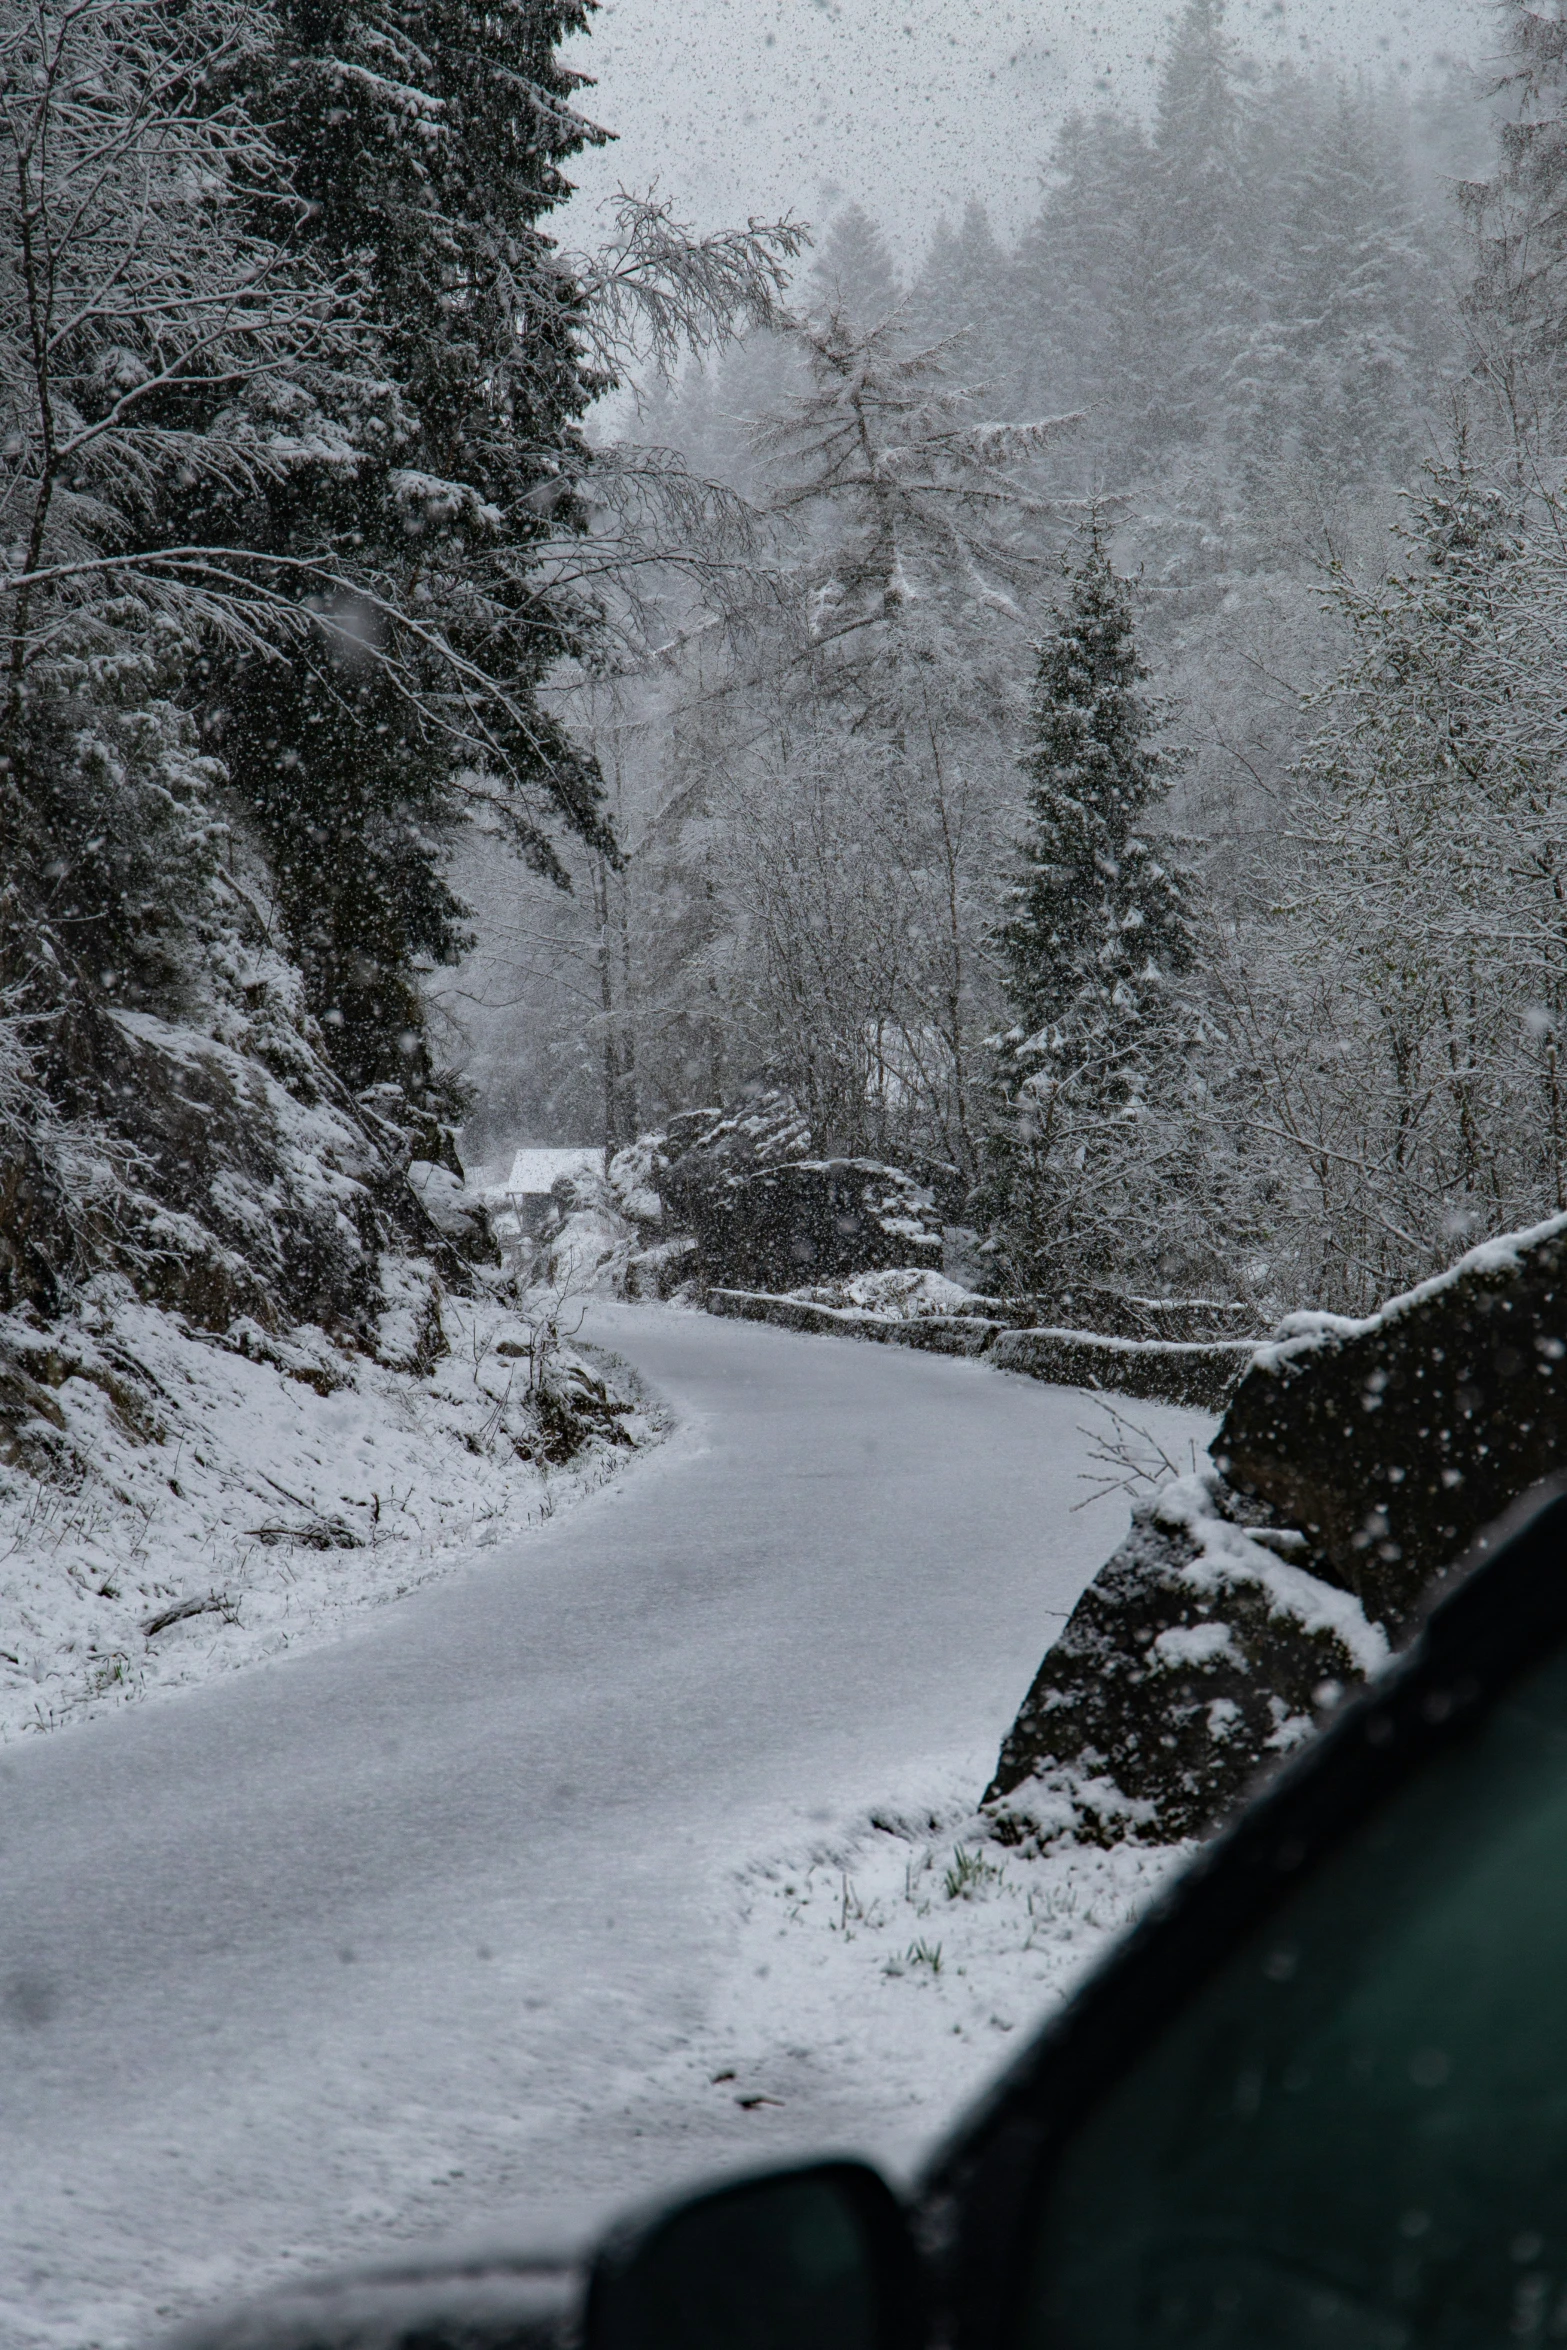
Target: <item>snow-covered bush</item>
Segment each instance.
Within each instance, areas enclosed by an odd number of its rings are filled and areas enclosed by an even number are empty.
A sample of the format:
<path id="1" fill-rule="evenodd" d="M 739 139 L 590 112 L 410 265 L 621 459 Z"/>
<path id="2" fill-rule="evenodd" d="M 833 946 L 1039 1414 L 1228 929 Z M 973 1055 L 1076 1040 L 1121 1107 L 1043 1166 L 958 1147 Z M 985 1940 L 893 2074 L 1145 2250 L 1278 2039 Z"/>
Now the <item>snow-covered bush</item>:
<path id="1" fill-rule="evenodd" d="M 789 1295 L 812 1303 L 871 1312 L 897 1319 L 922 1319 L 945 1316 L 980 1304 L 975 1294 L 929 1267 L 889 1268 L 858 1274 L 838 1282 L 811 1285 L 791 1291 Z"/>

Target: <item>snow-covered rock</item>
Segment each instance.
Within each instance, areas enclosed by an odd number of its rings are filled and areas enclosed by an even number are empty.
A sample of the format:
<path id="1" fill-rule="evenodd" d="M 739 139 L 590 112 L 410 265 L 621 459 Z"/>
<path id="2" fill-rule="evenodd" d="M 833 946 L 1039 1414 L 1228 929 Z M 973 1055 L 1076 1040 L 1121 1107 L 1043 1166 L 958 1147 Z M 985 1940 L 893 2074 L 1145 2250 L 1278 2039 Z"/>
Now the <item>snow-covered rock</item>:
<path id="1" fill-rule="evenodd" d="M 885 1268 L 852 1276 L 840 1282 L 818 1284 L 791 1291 L 790 1295 L 815 1304 L 875 1312 L 899 1319 L 924 1319 L 983 1309 L 983 1302 L 976 1295 L 929 1266 Z"/>
<path id="2" fill-rule="evenodd" d="M 943 1244 L 931 1192 L 904 1171 L 869 1159 L 794 1160 L 724 1177 L 709 1187 L 688 1185 L 685 1210 L 698 1240 L 704 1277 L 719 1285 L 761 1292 L 784 1293 L 804 1276 L 827 1282 L 879 1269 L 928 1268 L 939 1275 Z"/>
<path id="3" fill-rule="evenodd" d="M 626 1266 L 636 1244 L 634 1230 L 609 1208 L 593 1206 L 571 1210 L 547 1239 L 541 1271 L 547 1285 L 578 1295 L 588 1294 L 625 1295 Z"/>
<path id="4" fill-rule="evenodd" d="M 663 1136 L 649 1133 L 615 1155 L 608 1165 L 606 1181 L 619 1212 L 636 1226 L 659 1227 L 664 1221 L 663 1203 L 657 1185 L 658 1173 L 663 1161 Z"/>
<path id="5" fill-rule="evenodd" d="M 1480 1531 L 1531 1485 L 1567 1465 L 1567 1216 L 1481 1245 L 1447 1270 L 1360 1322 L 1322 1314 L 1292 1316 L 1255 1361 L 1230 1404 L 1213 1452 L 1230 1485 L 1266 1503 L 1280 1520 L 1302 1529 L 1315 1571 L 1361 1596 L 1370 1613 L 1397 1627 Z"/>
<path id="6" fill-rule="evenodd" d="M 1131 1535 L 1087 1590 L 1041 1668 L 1004 1746 L 988 1796 L 1005 1833 L 1044 1834 L 1048 1823 L 1098 1821 L 1096 1832 L 1164 1838 L 1200 1832 L 1224 1812 L 1261 1768 L 1310 1732 L 1317 1713 L 1377 1671 L 1433 1589 L 1480 1533 L 1529 1487 L 1567 1464 L 1567 1216 L 1487 1243 L 1367 1320 L 1296 1314 L 1251 1359 L 1210 1449 L 1214 1468 L 1171 1483 L 1135 1512 Z"/>
<path id="7" fill-rule="evenodd" d="M 693 1278 L 696 1243 L 692 1236 L 678 1236 L 635 1251 L 626 1264 L 626 1295 L 634 1300 L 668 1301 Z"/>
<path id="8" fill-rule="evenodd" d="M 444 1164 L 416 1158 L 409 1164 L 408 1182 L 424 1211 L 444 1237 L 466 1257 L 476 1261 L 494 1261 L 498 1253 L 483 1200 Z"/>
<path id="9" fill-rule="evenodd" d="M 1069 1832 L 1112 1841 L 1125 1833 L 1160 1844 L 1201 1832 L 1233 1804 L 1264 1762 L 1291 1750 L 1344 1693 L 1381 1668 L 1390 1653 L 1385 1631 L 1367 1619 L 1357 1599 L 1304 1569 L 1305 1539 L 1265 1524 L 1266 1513 L 1241 1505 L 1210 1470 L 1174 1481 L 1136 1509 L 1128 1538 L 1081 1597 L 1036 1677 L 1003 1747 L 987 1798 L 1004 1840 L 1045 1839 Z"/>

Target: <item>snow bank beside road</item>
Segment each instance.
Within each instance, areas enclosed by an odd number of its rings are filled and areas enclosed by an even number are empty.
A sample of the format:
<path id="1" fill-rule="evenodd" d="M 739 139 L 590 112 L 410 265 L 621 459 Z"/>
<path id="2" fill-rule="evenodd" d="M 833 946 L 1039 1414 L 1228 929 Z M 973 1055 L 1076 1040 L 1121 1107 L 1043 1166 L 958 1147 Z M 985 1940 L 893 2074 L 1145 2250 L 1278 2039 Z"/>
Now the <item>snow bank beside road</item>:
<path id="1" fill-rule="evenodd" d="M 44 2020 L 8 2037 L 10 2157 L 0 2181 L 0 2335 L 9 2350 L 145 2341 L 174 2318 L 313 2266 L 392 2258 L 421 2233 L 517 2235 L 521 2207 L 542 2193 L 622 2203 L 678 2178 L 796 2146 L 855 2144 L 896 2161 L 946 2118 L 1049 1995 L 1022 1977 L 1014 2036 L 952 2011 L 965 1919 L 1008 1916 L 970 1901 L 886 1925 L 885 1956 L 924 1936 L 943 1945 L 942 1978 L 879 1976 L 867 1941 L 830 1932 L 827 1888 L 792 1928 L 765 1887 L 739 1917 L 748 1864 L 856 1834 L 878 1796 L 973 1806 L 1033 1661 L 1125 1524 L 1125 1495 L 1102 1496 L 1081 1396 L 913 1351 L 822 1343 L 698 1313 L 598 1304 L 585 1330 L 670 1396 L 688 1436 L 477 1571 L 452 1575 L 279 1671 L 239 1672 L 184 1702 L 125 1708 L 74 1737 L 23 1740 L 6 1752 L 0 1979 L 41 1984 Z M 1213 1433 L 1207 1418 L 1153 1407 L 1138 1416 L 1175 1459 Z M 839 2043 L 860 2014 L 884 2017 L 886 2069 Z M 869 1907 L 869 1859 L 849 1869 Z"/>
<path id="2" fill-rule="evenodd" d="M 295 1330 L 287 1342 L 238 1324 L 221 1343 L 136 1300 L 107 1293 L 38 1365 L 37 1398 L 50 1453 L 30 1466 L 0 1463 L 0 1741 L 82 1719 L 121 1702 L 330 1638 L 360 1611 L 399 1596 L 601 1483 L 632 1450 L 657 1439 L 668 1423 L 626 1367 L 566 1345 L 554 1358 L 551 1381 L 582 1422 L 568 1431 L 527 1401 L 529 1327 L 516 1308 L 489 1297 L 440 1297 L 435 1334 L 427 1328 L 430 1293 L 421 1287 L 403 1314 L 410 1359 L 403 1369 L 335 1349 L 321 1331 Z"/>

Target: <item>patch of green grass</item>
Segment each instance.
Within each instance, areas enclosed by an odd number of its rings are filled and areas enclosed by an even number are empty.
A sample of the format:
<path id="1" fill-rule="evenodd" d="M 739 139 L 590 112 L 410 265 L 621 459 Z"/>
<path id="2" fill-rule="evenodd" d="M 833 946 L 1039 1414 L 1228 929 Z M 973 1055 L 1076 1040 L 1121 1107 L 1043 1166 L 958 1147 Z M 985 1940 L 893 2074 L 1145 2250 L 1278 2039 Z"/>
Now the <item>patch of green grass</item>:
<path id="1" fill-rule="evenodd" d="M 949 1902 L 973 1898 L 991 1886 L 1001 1883 L 1004 1871 L 1001 1866 L 962 1846 L 956 1846 L 954 1850 L 952 1863 L 944 1874 L 944 1891 Z"/>

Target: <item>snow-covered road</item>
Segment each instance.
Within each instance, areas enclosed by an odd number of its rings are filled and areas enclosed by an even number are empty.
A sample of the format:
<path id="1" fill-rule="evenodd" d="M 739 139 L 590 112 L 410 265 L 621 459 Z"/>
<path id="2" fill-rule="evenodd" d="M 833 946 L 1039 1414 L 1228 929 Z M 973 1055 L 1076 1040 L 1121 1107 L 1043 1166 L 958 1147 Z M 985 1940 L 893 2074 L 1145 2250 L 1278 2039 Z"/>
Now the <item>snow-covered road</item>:
<path id="1" fill-rule="evenodd" d="M 619 1347 L 676 1406 L 683 1426 L 662 1450 L 556 1522 L 359 1625 L 339 1643 L 0 1753 L 0 2345 L 121 2344 L 170 2316 L 320 2261 L 376 2256 L 415 2233 L 488 2229 L 536 2198 L 619 2195 L 649 2179 L 810 2138 L 898 2151 L 895 2115 L 837 2094 L 827 2073 L 783 2107 L 744 2110 L 697 2065 L 708 2006 L 734 1950 L 733 1872 L 761 1852 L 944 1770 L 982 1780 L 1042 1648 L 1126 1522 L 1122 1496 L 1078 1510 L 1090 1400 L 970 1364 L 657 1309 L 601 1308 L 587 1335 Z M 1169 1444 L 1210 1432 L 1199 1414 L 1136 1408 Z"/>

